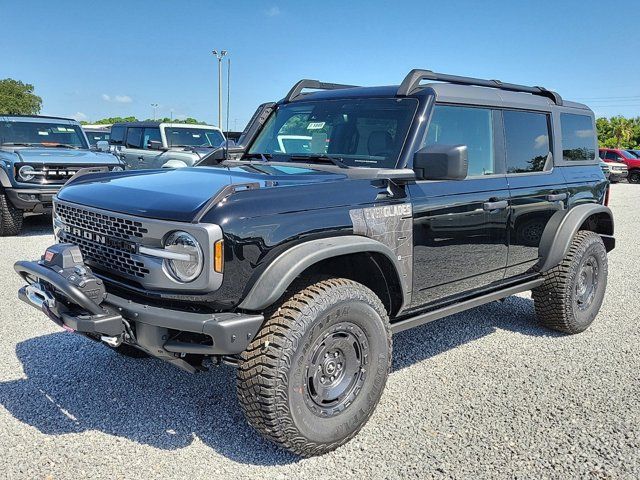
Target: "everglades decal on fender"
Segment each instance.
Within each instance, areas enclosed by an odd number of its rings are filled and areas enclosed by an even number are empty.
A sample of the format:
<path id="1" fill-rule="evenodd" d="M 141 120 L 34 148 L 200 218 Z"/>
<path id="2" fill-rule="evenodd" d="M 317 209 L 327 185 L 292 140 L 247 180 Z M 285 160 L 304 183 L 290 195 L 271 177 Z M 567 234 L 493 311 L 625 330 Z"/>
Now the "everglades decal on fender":
<path id="1" fill-rule="evenodd" d="M 413 251 L 413 228 L 412 207 L 410 203 L 388 205 L 349 210 L 354 234 L 365 236 L 378 241 L 387 246 L 395 255 L 405 294 L 410 300 L 412 285 Z"/>

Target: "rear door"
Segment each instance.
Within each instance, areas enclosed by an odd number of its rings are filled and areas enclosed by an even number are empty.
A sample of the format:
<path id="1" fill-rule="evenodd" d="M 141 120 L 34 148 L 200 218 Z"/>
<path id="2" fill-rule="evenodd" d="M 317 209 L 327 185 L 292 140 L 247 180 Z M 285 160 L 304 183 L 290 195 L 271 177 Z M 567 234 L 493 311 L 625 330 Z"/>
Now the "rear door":
<path id="1" fill-rule="evenodd" d="M 503 118 L 507 177 L 511 200 L 508 234 L 509 240 L 509 250 L 506 277 L 516 276 L 527 272 L 538 260 L 538 250 L 542 234 L 549 220 L 556 212 L 565 208 L 568 194 L 565 178 L 559 168 L 553 168 L 553 160 L 550 113 L 512 110 L 505 110 L 501 113 Z"/>
<path id="2" fill-rule="evenodd" d="M 503 279 L 507 258 L 507 227 L 509 191 L 504 171 L 503 152 L 499 119 L 491 108 L 444 105 L 435 105 L 426 139 L 423 144 L 466 145 L 468 150 L 469 176 L 464 180 L 438 181 L 418 181 L 408 187 L 413 207 L 414 223 L 413 235 L 414 245 L 413 306 L 419 306 L 488 285 Z"/>

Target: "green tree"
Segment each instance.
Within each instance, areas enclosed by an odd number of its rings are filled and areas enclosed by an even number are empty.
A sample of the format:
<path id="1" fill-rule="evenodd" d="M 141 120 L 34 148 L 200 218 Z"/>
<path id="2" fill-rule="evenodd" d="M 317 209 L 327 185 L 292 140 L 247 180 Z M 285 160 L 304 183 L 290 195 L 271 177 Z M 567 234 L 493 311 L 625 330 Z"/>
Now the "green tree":
<path id="1" fill-rule="evenodd" d="M 9 78 L 0 80 L 0 114 L 27 115 L 35 115 L 39 114 L 42 104 L 42 98 L 34 94 L 34 86 L 30 84 L 26 84 L 20 81 Z"/>

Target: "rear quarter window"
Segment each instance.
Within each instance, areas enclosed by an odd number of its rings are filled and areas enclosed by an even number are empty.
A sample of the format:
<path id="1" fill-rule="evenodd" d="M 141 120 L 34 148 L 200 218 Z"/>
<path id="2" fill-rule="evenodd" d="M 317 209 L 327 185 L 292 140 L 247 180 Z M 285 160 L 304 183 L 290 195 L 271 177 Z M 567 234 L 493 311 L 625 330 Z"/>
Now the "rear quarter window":
<path id="1" fill-rule="evenodd" d="M 585 115 L 562 113 L 560 117 L 561 121 L 563 160 L 568 161 L 593 161 L 596 157 L 596 137 L 592 117 Z"/>

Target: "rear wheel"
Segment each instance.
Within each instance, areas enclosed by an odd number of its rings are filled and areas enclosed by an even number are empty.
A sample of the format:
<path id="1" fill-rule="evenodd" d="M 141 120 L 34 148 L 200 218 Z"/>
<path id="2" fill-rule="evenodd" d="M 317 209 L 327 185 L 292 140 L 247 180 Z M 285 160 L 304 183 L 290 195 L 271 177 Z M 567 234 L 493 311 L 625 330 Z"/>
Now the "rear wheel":
<path id="1" fill-rule="evenodd" d="M 16 235 L 21 231 L 22 227 L 24 214 L 22 210 L 16 208 L 8 199 L 5 193 L 3 191 L 0 195 L 0 236 L 12 236 Z"/>
<path id="2" fill-rule="evenodd" d="M 372 414 L 382 394 L 391 364 L 391 336 L 387 314 L 380 300 L 371 290 L 356 282 L 344 279 L 330 279 L 315 283 L 295 293 L 270 316 L 254 340 L 242 355 L 238 371 L 237 392 L 239 401 L 248 422 L 266 438 L 295 453 L 304 456 L 319 455 L 335 449 L 353 438 Z"/>
<path id="3" fill-rule="evenodd" d="M 546 273 L 544 283 L 532 292 L 537 317 L 542 324 L 550 328 L 566 333 L 573 334 L 582 332 L 590 326 L 602 305 L 606 288 L 608 272 L 607 252 L 599 235 L 590 231 L 581 231 L 576 234 L 563 261 L 556 267 Z"/>

